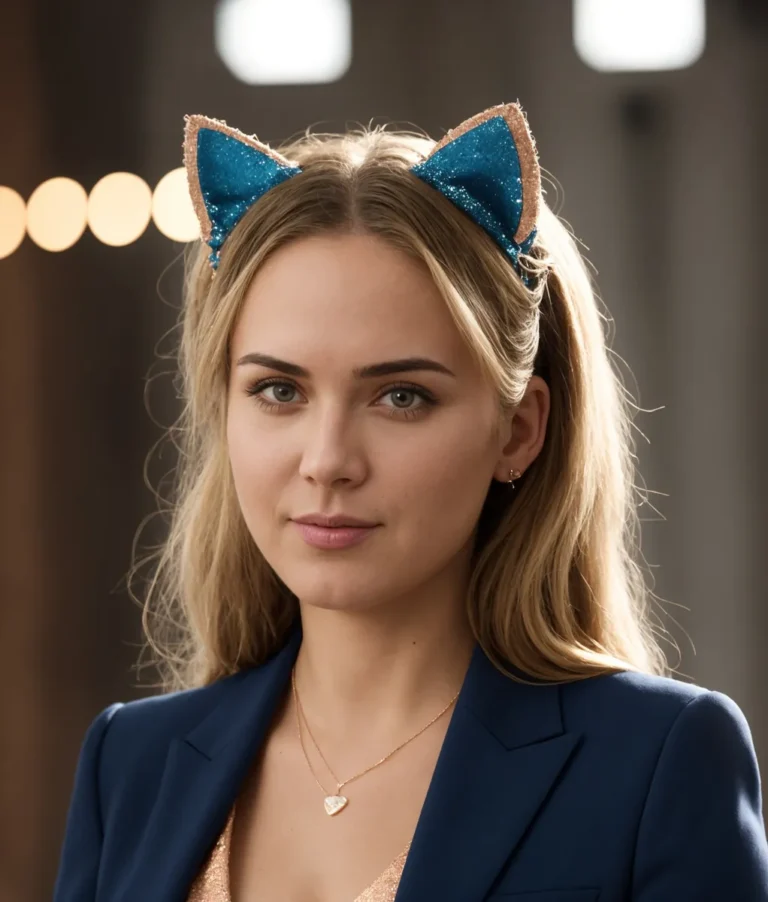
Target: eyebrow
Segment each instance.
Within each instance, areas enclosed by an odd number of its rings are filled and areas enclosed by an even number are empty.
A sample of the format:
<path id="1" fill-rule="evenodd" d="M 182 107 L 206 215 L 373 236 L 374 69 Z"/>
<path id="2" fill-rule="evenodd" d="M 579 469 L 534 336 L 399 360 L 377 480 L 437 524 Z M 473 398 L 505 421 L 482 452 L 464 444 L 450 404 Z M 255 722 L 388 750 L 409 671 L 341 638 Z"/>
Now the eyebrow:
<path id="1" fill-rule="evenodd" d="M 404 372 L 419 371 L 432 371 L 445 374 L 456 378 L 454 373 L 444 365 L 432 359 L 421 357 L 409 357 L 353 368 L 353 375 L 359 379 L 380 377 Z M 311 372 L 303 367 L 263 353 L 253 352 L 240 357 L 236 362 L 237 366 L 252 364 L 261 365 L 294 376 L 304 378 L 311 378 Z"/>

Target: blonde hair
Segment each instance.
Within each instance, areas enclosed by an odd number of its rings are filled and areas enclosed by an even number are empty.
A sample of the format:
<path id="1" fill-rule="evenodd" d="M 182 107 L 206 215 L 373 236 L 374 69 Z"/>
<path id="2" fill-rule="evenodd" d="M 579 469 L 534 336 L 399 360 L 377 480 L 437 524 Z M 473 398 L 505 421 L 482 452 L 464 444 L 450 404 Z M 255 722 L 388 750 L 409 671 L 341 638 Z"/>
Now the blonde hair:
<path id="1" fill-rule="evenodd" d="M 533 249 L 522 260 L 530 281 L 528 288 L 493 239 L 448 200 L 408 171 L 435 146 L 429 138 L 371 127 L 342 135 L 307 134 L 279 150 L 304 171 L 269 191 L 247 211 L 224 245 L 215 279 L 207 260 L 209 248 L 199 243 L 188 261 L 179 350 L 183 411 L 171 434 L 179 450 L 167 539 L 147 558 L 132 565 L 128 588 L 143 607 L 142 626 L 165 692 L 200 686 L 264 661 L 282 645 L 298 612 L 298 600 L 264 559 L 246 527 L 234 490 L 225 437 L 230 339 L 252 276 L 272 252 L 294 239 L 328 231 L 360 231 L 376 235 L 425 262 L 472 354 L 497 389 L 501 414 L 518 404 L 533 373 L 542 375 L 550 389 L 550 412 L 545 445 L 513 490 L 493 480 L 479 520 L 466 609 L 476 639 L 501 671 L 509 663 L 537 680 L 570 681 L 625 669 L 664 675 L 668 670 L 651 618 L 651 594 L 636 557 L 639 521 L 636 513 L 630 402 L 609 355 L 597 298 L 573 236 L 544 202 Z M 152 562 L 153 568 L 143 600 L 130 588 L 140 565 Z"/>

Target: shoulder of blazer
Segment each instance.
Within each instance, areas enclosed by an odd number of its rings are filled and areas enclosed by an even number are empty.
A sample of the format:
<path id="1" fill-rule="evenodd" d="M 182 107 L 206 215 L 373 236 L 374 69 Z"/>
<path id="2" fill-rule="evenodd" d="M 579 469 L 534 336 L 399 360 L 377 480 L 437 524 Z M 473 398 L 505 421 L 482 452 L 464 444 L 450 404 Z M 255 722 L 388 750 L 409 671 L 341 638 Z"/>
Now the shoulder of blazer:
<path id="1" fill-rule="evenodd" d="M 253 674 L 253 669 L 247 669 L 205 686 L 152 696 L 110 706 L 114 708 L 106 735 L 102 743 L 100 769 L 102 786 L 108 787 L 122 781 L 138 769 L 149 777 L 151 769 L 163 769 L 172 740 L 183 737 L 210 713 L 232 689 L 249 674 Z"/>
<path id="2" fill-rule="evenodd" d="M 695 699 L 703 695 L 711 694 L 711 690 L 702 686 L 668 677 L 628 671 L 623 671 L 589 678 L 569 683 L 563 687 L 563 716 L 569 727 L 587 731 L 632 732 L 641 733 L 648 737 L 665 735 L 682 711 Z"/>

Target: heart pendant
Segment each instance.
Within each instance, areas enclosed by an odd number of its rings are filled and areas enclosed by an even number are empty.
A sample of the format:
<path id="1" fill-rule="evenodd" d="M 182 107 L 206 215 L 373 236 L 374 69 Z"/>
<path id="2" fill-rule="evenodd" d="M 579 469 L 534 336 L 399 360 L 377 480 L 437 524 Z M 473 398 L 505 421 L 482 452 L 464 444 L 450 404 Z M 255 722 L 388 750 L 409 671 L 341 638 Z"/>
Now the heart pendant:
<path id="1" fill-rule="evenodd" d="M 337 795 L 335 796 L 329 796 L 324 799 L 324 804 L 326 812 L 329 816 L 333 816 L 340 812 L 348 803 L 348 799 L 343 796 Z"/>

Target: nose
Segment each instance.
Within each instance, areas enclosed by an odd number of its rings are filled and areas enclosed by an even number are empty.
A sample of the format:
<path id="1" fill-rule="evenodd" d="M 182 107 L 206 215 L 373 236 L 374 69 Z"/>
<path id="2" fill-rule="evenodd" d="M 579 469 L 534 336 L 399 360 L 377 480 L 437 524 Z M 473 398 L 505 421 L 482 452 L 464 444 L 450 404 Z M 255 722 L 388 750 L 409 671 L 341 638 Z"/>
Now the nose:
<path id="1" fill-rule="evenodd" d="M 324 426 L 314 426 L 302 452 L 299 472 L 302 478 L 326 487 L 355 484 L 364 480 L 368 469 L 364 452 L 340 423 L 326 422 Z"/>

